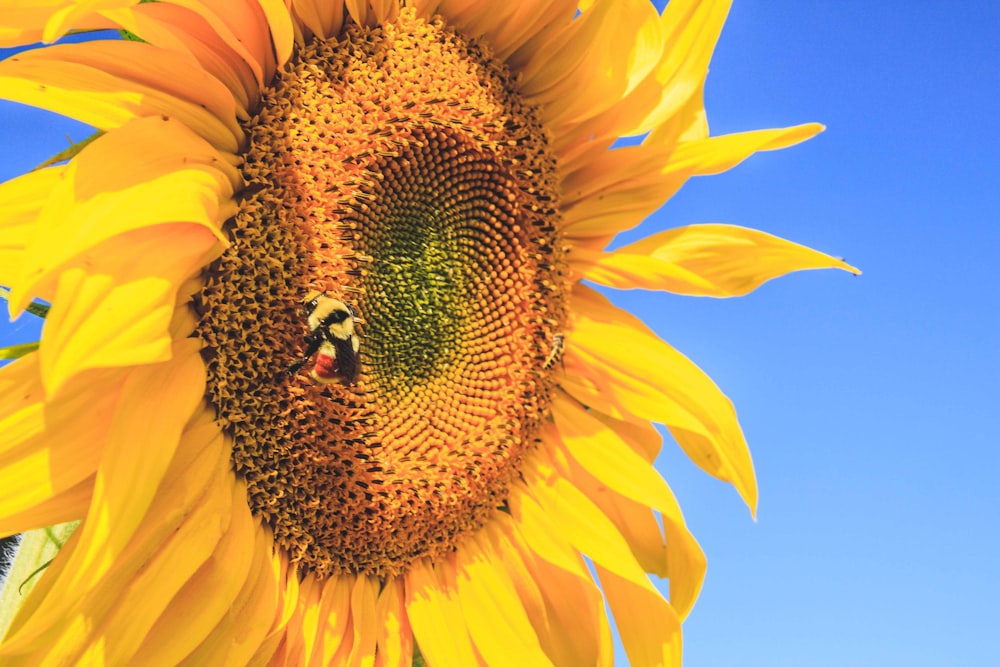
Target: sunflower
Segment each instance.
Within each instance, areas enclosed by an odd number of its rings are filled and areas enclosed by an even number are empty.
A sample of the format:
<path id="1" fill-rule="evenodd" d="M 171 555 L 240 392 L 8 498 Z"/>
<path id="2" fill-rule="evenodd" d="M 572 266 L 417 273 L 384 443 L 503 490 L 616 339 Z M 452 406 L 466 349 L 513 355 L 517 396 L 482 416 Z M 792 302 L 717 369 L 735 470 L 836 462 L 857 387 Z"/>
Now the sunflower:
<path id="1" fill-rule="evenodd" d="M 761 232 L 727 225 L 682 226 L 608 252 L 611 239 L 645 219 L 691 176 L 719 173 L 754 153 L 796 144 L 823 129 L 815 124 L 709 138 L 702 96 L 708 61 L 730 5 L 723 0 L 672 0 L 661 15 L 647 0 L 485 2 L 474 0 L 192 0 L 17 3 L 0 3 L 0 42 L 6 46 L 55 41 L 72 30 L 115 30 L 128 36 L 25 50 L 0 63 L 0 96 L 90 123 L 98 134 L 68 157 L 0 185 L 0 275 L 13 317 L 38 299 L 51 303 L 38 349 L 0 370 L 0 536 L 71 521 L 81 522 L 17 610 L 0 650 L 4 665 L 71 664 L 308 665 L 591 665 L 611 662 L 610 609 L 632 665 L 679 664 L 682 622 L 698 595 L 706 564 L 669 488 L 651 465 L 661 445 L 658 422 L 705 472 L 732 483 L 753 512 L 757 493 L 751 460 L 731 403 L 699 368 L 586 283 L 716 297 L 739 295 L 792 270 L 848 266 L 837 259 Z M 649 578 L 668 579 L 667 597 Z"/>

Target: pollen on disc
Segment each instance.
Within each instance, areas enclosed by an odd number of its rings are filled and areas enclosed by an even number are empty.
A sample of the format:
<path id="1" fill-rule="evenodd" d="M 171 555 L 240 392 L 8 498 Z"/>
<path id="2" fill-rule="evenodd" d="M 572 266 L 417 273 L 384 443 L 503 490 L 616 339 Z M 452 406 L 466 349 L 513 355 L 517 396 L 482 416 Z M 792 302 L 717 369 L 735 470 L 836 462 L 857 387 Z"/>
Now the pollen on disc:
<path id="1" fill-rule="evenodd" d="M 483 46 L 404 10 L 396 22 L 371 29 L 352 26 L 336 40 L 309 42 L 266 91 L 247 129 L 250 140 L 243 171 L 247 184 L 240 212 L 227 230 L 233 244 L 210 269 L 198 301 L 209 372 L 208 397 L 233 443 L 235 470 L 246 479 L 252 510 L 271 526 L 278 546 L 300 567 L 321 576 L 334 573 L 398 574 L 418 557 L 444 555 L 506 502 L 508 490 L 548 414 L 555 379 L 545 362 L 565 321 L 568 278 L 556 211 L 557 175 L 547 138 L 534 110 L 522 103 L 509 74 Z M 303 356 L 308 329 L 301 299 L 315 290 L 347 303 L 355 315 L 361 368 L 355 383 L 320 385 L 309 382 L 307 370 L 289 376 L 287 367 Z"/>

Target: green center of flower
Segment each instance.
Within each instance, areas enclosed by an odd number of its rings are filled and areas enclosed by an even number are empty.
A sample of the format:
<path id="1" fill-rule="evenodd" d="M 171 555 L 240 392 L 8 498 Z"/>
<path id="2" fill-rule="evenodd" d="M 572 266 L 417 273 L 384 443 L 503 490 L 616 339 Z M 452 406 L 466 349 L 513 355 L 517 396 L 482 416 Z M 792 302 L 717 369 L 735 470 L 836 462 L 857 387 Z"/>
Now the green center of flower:
<path id="1" fill-rule="evenodd" d="M 494 158 L 469 142 L 458 131 L 413 128 L 410 135 L 420 146 L 410 146 L 378 165 L 385 178 L 370 185 L 371 200 L 382 204 L 373 209 L 348 214 L 366 234 L 360 234 L 355 247 L 373 260 L 361 279 L 369 319 L 378 320 L 378 327 L 369 328 L 366 342 L 373 371 L 382 378 L 399 383 L 426 383 L 442 376 L 453 359 L 460 359 L 469 343 L 470 333 L 488 330 L 487 317 L 495 316 L 488 303 L 505 259 L 504 247 L 509 230 L 498 229 L 494 219 L 507 208 L 507 183 L 490 176 Z M 496 304 L 501 312 L 506 304 L 501 300 Z"/>
<path id="2" fill-rule="evenodd" d="M 504 505 L 508 488 L 548 413 L 554 381 L 551 358 L 565 319 L 566 272 L 555 211 L 556 173 L 543 131 L 532 109 L 522 104 L 506 71 L 480 46 L 405 11 L 396 22 L 373 29 L 348 28 L 338 41 L 309 43 L 263 95 L 259 111 L 249 124 L 243 209 L 229 227 L 233 245 L 208 271 L 199 304 L 209 372 L 208 398 L 232 441 L 235 470 L 246 478 L 251 507 L 273 530 L 277 544 L 300 566 L 321 576 L 340 572 L 396 575 L 417 557 L 441 557 Z M 311 330 L 301 300 L 313 290 L 344 303 L 353 313 L 360 371 L 355 378 L 317 385 L 310 380 L 325 362 L 336 366 L 351 350 L 350 343 L 338 348 L 341 360 L 321 362 L 322 346 L 293 375 L 286 372 L 324 333 L 325 323 Z"/>

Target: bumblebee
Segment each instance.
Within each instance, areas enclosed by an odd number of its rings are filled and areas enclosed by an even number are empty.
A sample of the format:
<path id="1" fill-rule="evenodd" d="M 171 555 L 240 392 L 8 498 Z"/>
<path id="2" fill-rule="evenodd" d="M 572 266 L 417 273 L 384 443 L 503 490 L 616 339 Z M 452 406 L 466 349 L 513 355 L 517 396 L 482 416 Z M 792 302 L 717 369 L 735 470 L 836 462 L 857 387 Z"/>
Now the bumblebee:
<path id="1" fill-rule="evenodd" d="M 316 354 L 314 364 L 309 374 L 313 381 L 320 384 L 336 383 L 350 385 L 356 381 L 360 366 L 359 359 L 360 340 L 355 331 L 355 314 L 347 304 L 322 292 L 316 291 L 306 296 L 304 300 L 309 331 L 305 338 L 306 350 L 302 358 L 289 366 L 287 373 L 294 376 Z"/>
<path id="2" fill-rule="evenodd" d="M 549 370 L 560 360 L 565 349 L 565 337 L 563 333 L 558 333 L 553 336 L 550 351 L 543 363 L 542 368 L 545 370 Z"/>

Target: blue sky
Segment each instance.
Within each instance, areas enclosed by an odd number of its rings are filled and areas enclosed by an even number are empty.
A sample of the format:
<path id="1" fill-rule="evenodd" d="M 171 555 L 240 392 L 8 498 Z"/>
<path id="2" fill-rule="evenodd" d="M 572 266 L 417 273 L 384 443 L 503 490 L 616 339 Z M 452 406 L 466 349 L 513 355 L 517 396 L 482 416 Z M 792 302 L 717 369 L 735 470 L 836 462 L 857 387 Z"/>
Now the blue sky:
<path id="1" fill-rule="evenodd" d="M 810 2 L 737 0 L 713 61 L 705 98 L 713 134 L 818 121 L 828 125 L 827 132 L 799 147 L 758 155 L 725 175 L 696 179 L 625 241 L 664 228 L 699 222 L 723 222 L 755 227 L 842 257 L 865 271 L 861 278 L 830 271 L 791 275 L 737 300 L 694 299 L 636 291 L 615 293 L 614 301 L 640 314 L 661 336 L 700 364 L 734 401 L 755 457 L 761 496 L 756 524 L 731 488 L 704 475 L 667 442 L 660 463 L 710 561 L 702 597 L 685 626 L 685 664 L 691 667 L 996 665 L 1000 651 L 1000 577 L 995 569 L 1000 560 L 1000 442 L 995 415 L 1000 413 L 1000 322 L 995 268 L 1000 251 L 1000 141 L 995 123 L 1000 116 L 1000 5 L 984 2 Z M 39 112 L 0 102 L 0 179 L 6 180 L 66 146 L 65 133 L 79 140 L 86 130 Z M 27 315 L 12 325 L 0 324 L 0 345 L 35 339 L 36 323 Z"/>

